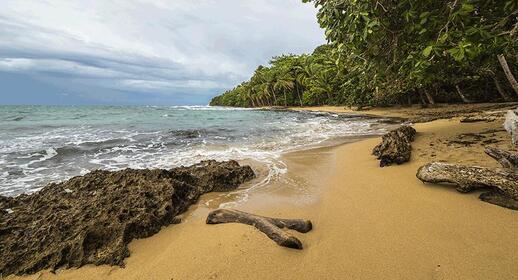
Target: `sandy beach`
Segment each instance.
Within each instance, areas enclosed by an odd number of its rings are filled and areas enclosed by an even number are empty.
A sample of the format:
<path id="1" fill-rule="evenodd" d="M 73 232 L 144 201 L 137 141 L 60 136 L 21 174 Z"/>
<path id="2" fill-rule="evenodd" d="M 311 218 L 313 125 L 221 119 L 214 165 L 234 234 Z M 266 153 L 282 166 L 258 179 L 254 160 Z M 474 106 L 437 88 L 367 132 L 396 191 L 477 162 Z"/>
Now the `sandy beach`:
<path id="1" fill-rule="evenodd" d="M 217 207 L 219 203 L 210 203 L 218 194 L 205 194 L 198 204 L 185 213 L 181 224 L 169 226 L 150 238 L 133 241 L 129 246 L 131 253 L 124 268 L 88 265 L 78 269 L 60 270 L 56 274 L 46 271 L 23 277 L 10 277 L 6 279 L 514 279 L 518 274 L 518 212 L 482 202 L 478 198 L 479 193 L 459 194 L 453 187 L 423 184 L 415 177 L 416 171 L 423 164 L 434 161 L 497 167 L 498 163 L 484 154 L 483 149 L 487 139 L 495 139 L 491 145 L 513 151 L 508 135 L 501 129 L 501 121 L 468 123 L 459 123 L 459 117 L 415 124 L 418 135 L 414 143 L 411 162 L 401 165 L 382 168 L 370 151 L 381 139 L 372 138 L 334 147 L 322 148 L 286 154 L 283 159 L 289 168 L 285 178 L 272 183 L 264 193 L 258 192 L 236 208 L 262 215 L 290 218 L 305 218 L 313 220 L 314 229 L 307 234 L 293 233 L 303 242 L 304 250 L 300 251 L 279 247 L 263 234 L 252 227 L 240 224 L 206 225 L 205 219 L 209 211 Z M 402 112 L 377 110 L 365 112 L 371 114 L 404 117 Z M 310 109 L 334 112 L 345 112 L 348 110 L 336 107 Z M 472 136 L 465 133 L 482 133 L 482 138 L 470 139 L 471 145 L 461 141 Z"/>

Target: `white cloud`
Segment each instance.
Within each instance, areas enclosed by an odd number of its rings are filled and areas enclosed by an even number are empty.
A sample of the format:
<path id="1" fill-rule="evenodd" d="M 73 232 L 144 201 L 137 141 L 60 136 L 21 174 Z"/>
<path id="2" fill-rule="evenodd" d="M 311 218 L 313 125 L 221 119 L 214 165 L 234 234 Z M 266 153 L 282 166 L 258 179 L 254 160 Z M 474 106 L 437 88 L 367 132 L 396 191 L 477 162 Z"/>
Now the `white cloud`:
<path id="1" fill-rule="evenodd" d="M 322 32 L 316 22 L 313 5 L 302 4 L 300 0 L 169 0 L 132 0 L 65 1 L 49 0 L 3 0 L 0 12 L 0 71 L 55 73 L 74 75 L 78 77 L 112 79 L 113 83 L 99 82 L 99 86 L 121 87 L 124 91 L 129 87 L 134 90 L 171 90 L 177 88 L 210 88 L 219 89 L 230 86 L 248 77 L 258 64 L 266 64 L 271 56 L 283 53 L 296 53 L 309 52 L 324 41 Z"/>

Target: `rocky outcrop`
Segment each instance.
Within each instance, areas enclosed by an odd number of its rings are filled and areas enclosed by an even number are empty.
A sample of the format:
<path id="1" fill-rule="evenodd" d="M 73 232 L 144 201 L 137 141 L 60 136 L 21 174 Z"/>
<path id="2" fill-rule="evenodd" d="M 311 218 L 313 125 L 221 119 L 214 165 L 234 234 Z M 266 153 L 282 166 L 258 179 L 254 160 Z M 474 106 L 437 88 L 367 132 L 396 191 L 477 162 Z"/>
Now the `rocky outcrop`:
<path id="1" fill-rule="evenodd" d="M 382 167 L 390 165 L 394 163 L 401 164 L 409 161 L 410 159 L 412 147 L 411 148 L 411 143 L 414 139 L 416 134 L 416 130 L 409 126 L 402 126 L 382 136 L 382 142 L 376 146 L 373 150 L 372 154 L 377 157 L 380 161 L 380 166 Z"/>
<path id="2" fill-rule="evenodd" d="M 50 184 L 37 193 L 13 198 L 0 197 L 0 271 L 3 275 L 32 273 L 44 269 L 79 267 L 86 264 L 100 264 L 122 265 L 125 258 L 129 256 L 127 244 L 135 238 L 148 237 L 156 233 L 164 226 L 178 222 L 176 216 L 183 212 L 203 194 L 212 191 L 226 191 L 235 189 L 242 183 L 251 179 L 255 176 L 250 166 L 241 166 L 235 161 L 222 162 L 206 161 L 190 167 L 182 167 L 169 170 L 153 169 L 138 170 L 128 169 L 114 172 L 106 171 L 94 171 L 83 176 L 75 177 L 65 182 Z"/>

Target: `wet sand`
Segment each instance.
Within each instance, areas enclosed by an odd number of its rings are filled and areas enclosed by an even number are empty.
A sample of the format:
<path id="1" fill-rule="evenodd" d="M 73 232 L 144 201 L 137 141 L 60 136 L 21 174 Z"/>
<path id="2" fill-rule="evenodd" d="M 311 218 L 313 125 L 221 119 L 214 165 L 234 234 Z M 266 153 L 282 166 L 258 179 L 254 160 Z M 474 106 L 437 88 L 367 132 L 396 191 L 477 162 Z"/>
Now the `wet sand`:
<path id="1" fill-rule="evenodd" d="M 461 123 L 456 119 L 417 124 L 413 126 L 418 130 L 411 163 L 379 169 L 378 162 L 369 154 L 380 138 L 374 138 L 330 148 L 322 148 L 287 154 L 283 159 L 289 170 L 285 176 L 267 187 L 264 192 L 255 192 L 238 209 L 263 215 L 312 219 L 315 228 L 307 234 L 293 233 L 304 243 L 305 249 L 300 251 L 280 247 L 252 227 L 240 224 L 204 225 L 207 213 L 225 200 L 214 194 L 205 195 L 199 204 L 184 215 L 184 223 L 167 227 L 152 237 L 134 241 L 130 245 L 131 256 L 127 259 L 125 268 L 89 265 L 79 269 L 63 270 L 56 273 L 44 272 L 25 277 L 25 279 L 514 279 L 518 273 L 518 212 L 482 202 L 478 198 L 479 193 L 461 194 L 449 186 L 426 185 L 415 178 L 417 167 L 432 160 L 497 167 L 497 163 L 483 154 L 484 137 L 468 145 L 457 140 L 467 138 L 463 134 L 476 132 L 498 141 L 490 145 L 510 149 L 510 136 L 501 131 L 501 122 Z"/>

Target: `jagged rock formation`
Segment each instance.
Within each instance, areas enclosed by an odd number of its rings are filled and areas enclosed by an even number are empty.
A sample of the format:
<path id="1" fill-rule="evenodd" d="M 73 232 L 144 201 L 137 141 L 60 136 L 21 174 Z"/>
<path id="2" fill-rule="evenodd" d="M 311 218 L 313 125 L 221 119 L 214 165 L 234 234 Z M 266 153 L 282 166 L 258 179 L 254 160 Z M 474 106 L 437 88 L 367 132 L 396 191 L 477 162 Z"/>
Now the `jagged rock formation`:
<path id="1" fill-rule="evenodd" d="M 14 198 L 0 197 L 0 273 L 4 275 L 33 273 L 43 269 L 51 269 L 77 267 L 87 264 L 97 264 L 123 265 L 124 258 L 129 256 L 127 244 L 135 238 L 148 237 L 156 233 L 164 226 L 178 222 L 177 215 L 183 212 L 203 194 L 212 191 L 226 191 L 235 189 L 242 183 L 251 179 L 255 176 L 250 166 L 241 166 L 235 161 L 222 162 L 206 161 L 193 166 L 176 168 L 169 170 L 152 169 L 138 170 L 128 169 L 114 172 L 106 171 L 95 171 L 83 176 L 75 177 L 65 182 L 50 184 L 37 193 L 30 195 L 22 195 Z"/>
<path id="2" fill-rule="evenodd" d="M 394 163 L 401 164 L 409 161 L 410 159 L 412 147 L 411 148 L 411 143 L 414 139 L 416 134 L 416 130 L 409 126 L 402 126 L 382 136 L 382 142 L 376 146 L 373 150 L 372 154 L 377 157 L 380 161 L 380 166 L 382 167 L 390 165 Z"/>

